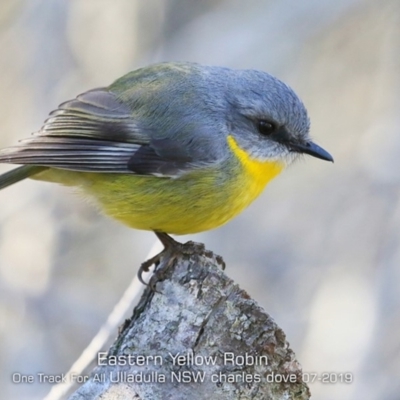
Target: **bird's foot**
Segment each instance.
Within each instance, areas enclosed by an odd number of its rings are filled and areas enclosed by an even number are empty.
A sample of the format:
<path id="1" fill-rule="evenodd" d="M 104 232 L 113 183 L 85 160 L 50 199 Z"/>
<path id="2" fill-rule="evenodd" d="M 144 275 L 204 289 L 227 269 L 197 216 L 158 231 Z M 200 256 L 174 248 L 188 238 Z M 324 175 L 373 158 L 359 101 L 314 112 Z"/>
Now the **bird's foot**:
<path id="1" fill-rule="evenodd" d="M 139 281 L 143 284 L 150 287 L 154 292 L 156 283 L 164 278 L 165 272 L 172 266 L 179 256 L 184 255 L 203 255 L 209 258 L 214 258 L 217 264 L 224 270 L 226 265 L 222 257 L 213 253 L 212 251 L 206 250 L 204 244 L 191 241 L 184 243 L 177 242 L 167 234 L 159 232 L 155 232 L 157 236 L 164 246 L 164 250 L 159 253 L 158 254 L 142 263 L 139 269 L 138 274 Z M 143 272 L 148 272 L 152 265 L 158 266 L 164 257 L 168 257 L 168 263 L 160 270 L 156 270 L 148 285 L 142 277 Z"/>

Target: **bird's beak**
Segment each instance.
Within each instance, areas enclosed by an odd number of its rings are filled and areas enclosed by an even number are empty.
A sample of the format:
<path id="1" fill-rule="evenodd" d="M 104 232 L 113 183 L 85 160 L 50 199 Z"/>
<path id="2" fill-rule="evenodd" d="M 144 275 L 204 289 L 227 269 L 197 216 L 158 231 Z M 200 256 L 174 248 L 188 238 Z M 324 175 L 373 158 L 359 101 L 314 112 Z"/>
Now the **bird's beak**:
<path id="1" fill-rule="evenodd" d="M 307 154 L 320 159 L 328 161 L 334 162 L 334 160 L 332 156 L 325 150 L 316 144 L 312 142 L 308 142 L 305 144 L 293 144 L 293 142 L 290 146 L 292 151 L 296 151 L 295 152 Z"/>

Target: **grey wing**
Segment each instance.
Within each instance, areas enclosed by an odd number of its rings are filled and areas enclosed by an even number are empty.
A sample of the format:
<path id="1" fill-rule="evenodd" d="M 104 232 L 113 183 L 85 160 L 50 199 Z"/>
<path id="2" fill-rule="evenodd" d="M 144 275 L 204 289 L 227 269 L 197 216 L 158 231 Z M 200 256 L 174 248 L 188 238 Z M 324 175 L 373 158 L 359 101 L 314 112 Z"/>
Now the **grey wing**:
<path id="1" fill-rule="evenodd" d="M 193 168 L 192 159 L 177 141 L 165 139 L 154 139 L 154 135 L 134 119 L 128 106 L 120 101 L 115 94 L 105 89 L 96 89 L 79 95 L 76 99 L 61 104 L 58 109 L 52 112 L 42 128 L 31 138 L 22 140 L 19 145 L 0 151 L 0 162 L 25 165 L 29 164 L 85 172 L 124 173 L 148 174 L 162 176 L 178 176 Z"/>

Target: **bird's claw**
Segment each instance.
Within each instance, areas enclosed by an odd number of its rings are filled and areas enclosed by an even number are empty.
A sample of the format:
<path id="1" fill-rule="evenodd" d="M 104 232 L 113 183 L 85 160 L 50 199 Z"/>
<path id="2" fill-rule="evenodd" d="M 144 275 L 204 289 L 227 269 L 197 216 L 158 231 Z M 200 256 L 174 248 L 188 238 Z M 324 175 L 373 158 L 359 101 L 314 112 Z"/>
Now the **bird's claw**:
<path id="1" fill-rule="evenodd" d="M 158 254 L 142 263 L 138 272 L 138 279 L 143 284 L 150 287 L 151 290 L 157 292 L 156 287 L 157 282 L 163 279 L 166 272 L 176 261 L 180 255 L 187 255 L 189 256 L 194 255 L 205 256 L 214 259 L 223 271 L 226 265 L 222 257 L 213 253 L 212 251 L 206 249 L 203 243 L 201 243 L 190 241 L 183 244 L 174 240 L 172 237 L 164 233 L 156 232 L 156 234 L 164 246 L 164 250 Z M 149 271 L 152 265 L 155 265 L 156 269 L 153 275 L 148 283 L 144 281 L 142 274 Z M 158 266 L 164 257 L 168 257 L 169 259 L 167 264 L 161 269 L 157 269 Z"/>

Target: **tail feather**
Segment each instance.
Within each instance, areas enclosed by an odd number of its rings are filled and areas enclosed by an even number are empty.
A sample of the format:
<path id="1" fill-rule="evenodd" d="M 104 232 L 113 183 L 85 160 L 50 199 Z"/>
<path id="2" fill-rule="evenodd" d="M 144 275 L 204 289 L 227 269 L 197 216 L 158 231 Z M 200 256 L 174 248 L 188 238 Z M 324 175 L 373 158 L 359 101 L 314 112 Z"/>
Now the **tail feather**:
<path id="1" fill-rule="evenodd" d="M 17 168 L 0 175 L 0 190 L 20 181 L 38 173 L 44 170 L 49 168 L 47 167 L 31 165 L 25 165 Z"/>

